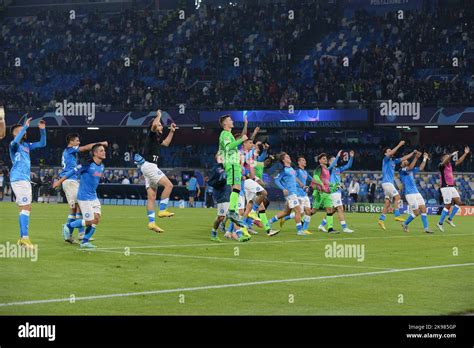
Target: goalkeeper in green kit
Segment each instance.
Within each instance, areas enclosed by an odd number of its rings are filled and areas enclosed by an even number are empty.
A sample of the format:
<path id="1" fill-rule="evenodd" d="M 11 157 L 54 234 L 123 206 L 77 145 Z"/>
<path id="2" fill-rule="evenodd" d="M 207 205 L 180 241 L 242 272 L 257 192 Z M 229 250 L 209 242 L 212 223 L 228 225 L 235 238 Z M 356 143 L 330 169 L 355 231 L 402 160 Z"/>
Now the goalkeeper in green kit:
<path id="1" fill-rule="evenodd" d="M 231 132 L 233 125 L 233 121 L 230 115 L 227 114 L 220 117 L 219 122 L 223 130 L 220 135 L 219 140 L 219 154 L 223 159 L 224 168 L 226 173 L 227 181 L 227 185 L 230 185 L 232 190 L 230 197 L 229 208 L 227 215 L 228 218 L 239 226 L 243 226 L 243 224 L 240 220 L 237 210 L 238 201 L 241 188 L 242 172 L 241 160 L 238 148 L 244 141 L 248 139 L 247 134 L 247 120 L 245 116 L 244 121 L 244 126 L 241 137 L 237 141 Z"/>

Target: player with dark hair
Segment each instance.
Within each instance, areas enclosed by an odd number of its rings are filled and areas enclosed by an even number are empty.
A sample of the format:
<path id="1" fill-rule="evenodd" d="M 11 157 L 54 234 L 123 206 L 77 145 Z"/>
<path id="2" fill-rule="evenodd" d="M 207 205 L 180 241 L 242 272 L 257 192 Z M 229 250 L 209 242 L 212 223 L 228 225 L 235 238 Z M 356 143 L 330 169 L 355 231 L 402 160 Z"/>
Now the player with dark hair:
<path id="1" fill-rule="evenodd" d="M 158 217 L 162 218 L 167 217 L 172 217 L 175 213 L 168 212 L 167 207 L 173 185 L 163 172 L 157 166 L 161 146 L 168 147 L 171 142 L 176 129 L 176 124 L 172 123 L 170 126 L 170 132 L 165 138 L 163 132 L 163 125 L 161 122 L 161 111 L 157 109 L 157 113 L 155 118 L 149 127 L 143 157 L 138 154 L 134 155 L 134 162 L 142 172 L 144 176 L 147 193 L 147 203 L 148 229 L 158 232 L 165 232 L 155 222 L 155 204 L 158 184 L 164 187 L 161 197 Z"/>
<path id="2" fill-rule="evenodd" d="M 39 142 L 31 143 L 27 141 L 27 130 L 31 122 L 32 118 L 27 118 L 23 126 L 19 124 L 12 126 L 11 130 L 14 138 L 9 147 L 9 152 L 12 163 L 12 167 L 10 173 L 10 178 L 12 190 L 16 197 L 16 202 L 20 210 L 19 218 L 20 234 L 20 238 L 16 244 L 29 249 L 33 249 L 34 247 L 29 238 L 29 223 L 31 208 L 32 197 L 31 176 L 31 151 L 46 146 L 46 125 L 43 120 L 39 121 L 38 127 L 41 135 Z"/>
<path id="3" fill-rule="evenodd" d="M 426 163 L 429 158 L 428 152 L 423 154 L 423 160 L 420 166 L 415 166 L 422 154 L 421 152 L 416 151 L 415 156 L 411 163 L 407 160 L 403 160 L 400 164 L 401 168 L 399 171 L 400 177 L 403 187 L 406 199 L 410 207 L 411 213 L 403 223 L 402 221 L 402 227 L 405 232 L 409 232 L 408 226 L 421 212 L 421 217 L 424 230 L 425 233 L 434 233 L 429 229 L 428 222 L 426 205 L 422 196 L 416 187 L 416 183 L 413 175 L 424 170 Z"/>
<path id="4" fill-rule="evenodd" d="M 326 219 L 328 228 L 327 232 L 332 234 L 333 233 L 340 233 L 333 229 L 333 206 L 331 198 L 330 179 L 330 173 L 327 166 L 328 162 L 327 153 L 320 153 L 317 158 L 318 165 L 314 172 L 313 179 L 314 183 L 313 184 L 314 188 L 313 193 L 313 214 L 317 212 L 317 210 L 322 209 L 326 209 Z M 319 225 L 319 229 L 325 232 L 325 229 L 321 229 Z"/>
<path id="5" fill-rule="evenodd" d="M 337 212 L 339 220 L 343 229 L 343 232 L 347 233 L 351 233 L 355 231 L 348 228 L 345 219 L 340 187 L 341 187 L 341 181 L 340 174 L 345 171 L 351 168 L 353 161 L 354 155 L 354 151 L 351 150 L 349 153 L 349 161 L 344 165 L 338 168 L 337 164 L 341 156 L 342 150 L 340 150 L 336 157 L 332 156 L 329 160 L 330 182 L 331 192 L 331 196 L 332 204 L 334 208 L 334 213 Z M 319 229 L 325 229 L 326 221 L 327 220 L 323 219 Z"/>
<path id="6" fill-rule="evenodd" d="M 291 166 L 291 158 L 287 153 L 283 152 L 277 157 L 284 167 L 275 178 L 275 183 L 283 192 L 286 202 L 284 210 L 281 211 L 269 221 L 270 225 L 282 218 L 288 215 L 293 211 L 295 220 L 296 221 L 297 235 L 307 235 L 304 232 L 301 220 L 301 212 L 297 195 L 296 172 Z"/>
<path id="7" fill-rule="evenodd" d="M 78 156 L 80 152 L 86 152 L 91 150 L 94 145 L 99 144 L 104 146 L 108 146 L 107 141 L 80 146 L 80 141 L 79 134 L 75 133 L 71 133 L 66 136 L 67 148 L 63 151 L 61 163 L 62 165 L 62 170 L 59 175 L 59 178 L 63 177 L 68 172 L 75 168 L 78 164 Z M 77 202 L 77 196 L 79 185 L 79 176 L 77 172 L 62 183 L 62 187 L 69 205 L 70 209 L 66 224 L 67 224 L 76 220 L 82 220 L 82 214 Z M 75 243 L 73 236 L 73 229 L 70 229 L 68 234 L 63 234 L 63 238 L 66 242 Z M 78 229 L 79 230 L 78 239 L 81 240 L 84 238 L 84 229 L 81 225 Z"/>
<path id="8" fill-rule="evenodd" d="M 75 228 L 85 227 L 85 234 L 80 245 L 81 248 L 88 249 L 94 249 L 97 247 L 89 242 L 97 227 L 100 221 L 101 213 L 101 205 L 96 191 L 100 181 L 104 174 L 104 166 L 102 162 L 106 157 L 105 145 L 99 143 L 93 145 L 90 151 L 91 160 L 86 166 L 79 165 L 64 174 L 64 176 L 53 184 L 53 188 L 56 188 L 69 178 L 79 175 L 80 181 L 77 196 L 77 201 L 80 209 L 83 214 L 83 219 L 77 219 L 68 223 L 63 226 L 63 234 L 66 235 Z"/>
<path id="9" fill-rule="evenodd" d="M 443 197 L 444 208 L 441 213 L 440 219 L 437 226 L 440 231 L 444 232 L 443 224 L 449 213 L 449 216 L 446 223 L 453 227 L 456 227 L 452 221 L 457 212 L 460 208 L 461 202 L 460 196 L 455 186 L 453 171 L 453 166 L 458 166 L 463 162 L 470 152 L 470 149 L 467 145 L 464 150 L 464 154 L 456 160 L 452 158 L 458 154 L 457 151 L 450 154 L 444 154 L 441 159 L 441 162 L 438 167 L 440 172 L 440 188 L 442 199 Z M 454 201 L 454 206 L 450 214 L 449 211 Z"/>
<path id="10" fill-rule="evenodd" d="M 386 228 L 384 222 L 385 222 L 386 214 L 390 206 L 391 201 L 393 200 L 394 212 L 395 220 L 403 223 L 404 219 L 400 216 L 399 207 L 400 195 L 394 185 L 394 179 L 395 165 L 414 156 L 414 151 L 400 158 L 393 158 L 396 153 L 405 143 L 402 139 L 396 147 L 392 149 L 388 148 L 384 148 L 383 151 L 384 158 L 382 164 L 382 186 L 385 197 L 385 204 L 382 210 L 382 213 L 379 219 L 378 223 L 381 228 L 385 230 Z"/>

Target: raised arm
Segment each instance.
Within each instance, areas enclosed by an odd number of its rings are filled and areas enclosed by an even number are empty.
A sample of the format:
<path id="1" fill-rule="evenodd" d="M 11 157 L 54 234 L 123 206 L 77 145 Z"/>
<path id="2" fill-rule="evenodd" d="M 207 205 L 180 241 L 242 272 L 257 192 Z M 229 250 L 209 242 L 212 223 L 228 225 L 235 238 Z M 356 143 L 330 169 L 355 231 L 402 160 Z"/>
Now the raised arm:
<path id="1" fill-rule="evenodd" d="M 467 156 L 469 154 L 470 150 L 470 149 L 467 145 L 464 150 L 464 154 L 459 158 L 458 159 L 455 163 L 455 166 L 457 166 L 461 164 Z"/>
<path id="2" fill-rule="evenodd" d="M 96 143 L 92 143 L 82 146 L 81 145 L 78 149 L 79 152 L 85 152 L 90 151 L 95 144 L 99 144 L 104 146 L 107 147 L 108 147 L 108 143 L 107 141 L 104 141 Z"/>
<path id="3" fill-rule="evenodd" d="M 154 132 L 156 132 L 157 128 L 160 123 L 161 117 L 161 111 L 159 110 L 157 110 L 155 119 L 154 119 L 152 123 L 151 130 Z"/>
<path id="4" fill-rule="evenodd" d="M 415 150 L 410 153 L 400 158 L 400 162 L 406 160 L 410 159 L 417 151 Z M 421 156 L 421 153 L 420 154 Z"/>
<path id="5" fill-rule="evenodd" d="M 340 150 L 337 154 L 336 158 L 335 159 L 331 164 L 331 165 L 328 166 L 328 170 L 332 170 L 337 164 L 339 159 L 342 152 L 342 150 Z"/>
<path id="6" fill-rule="evenodd" d="M 400 148 L 401 147 L 405 144 L 405 141 L 401 140 L 403 141 L 400 141 L 398 145 L 390 151 L 389 152 L 390 155 L 394 155 Z"/>
<path id="7" fill-rule="evenodd" d="M 6 134 L 6 130 L 5 115 L 4 107 L 2 106 L 0 106 L 0 140 L 4 138 Z"/>
<path id="8" fill-rule="evenodd" d="M 162 143 L 161 145 L 167 147 L 169 146 L 171 142 L 173 137 L 176 130 L 176 124 L 172 123 L 170 127 L 170 131 L 168 135 Z"/>
<path id="9" fill-rule="evenodd" d="M 21 128 L 20 132 L 16 135 L 12 142 L 12 146 L 15 147 L 18 145 L 26 132 L 30 124 L 30 122 L 32 119 L 33 118 L 28 118 L 25 122 L 25 123 Z"/>
<path id="10" fill-rule="evenodd" d="M 38 128 L 39 126 L 41 136 L 39 142 L 35 142 L 31 144 L 30 149 L 31 150 L 38 149 L 36 148 L 41 148 L 46 146 L 46 128 L 45 130 L 46 124 L 44 120 L 41 120 L 39 123 Z"/>
<path id="11" fill-rule="evenodd" d="M 351 150 L 350 153 L 350 157 L 348 163 L 347 163 L 343 166 L 339 168 L 340 170 L 340 172 L 344 172 L 346 170 L 350 169 L 353 163 L 354 151 Z"/>
<path id="12" fill-rule="evenodd" d="M 429 154 L 425 152 L 424 154 L 423 152 L 423 160 L 419 168 L 421 172 L 422 171 L 423 171 L 425 167 L 427 162 L 429 159 Z"/>
<path id="13" fill-rule="evenodd" d="M 408 164 L 407 170 L 411 170 L 415 167 L 418 160 L 421 156 L 421 152 L 419 152 L 415 150 L 415 157 L 409 165 Z"/>
<path id="14" fill-rule="evenodd" d="M 260 129 L 260 127 L 256 127 L 253 132 L 250 139 L 253 141 L 254 141 Z"/>
<path id="15" fill-rule="evenodd" d="M 242 135 L 246 135 L 245 136 L 247 135 L 248 122 L 247 115 L 245 115 L 244 118 L 244 126 L 242 130 Z"/>

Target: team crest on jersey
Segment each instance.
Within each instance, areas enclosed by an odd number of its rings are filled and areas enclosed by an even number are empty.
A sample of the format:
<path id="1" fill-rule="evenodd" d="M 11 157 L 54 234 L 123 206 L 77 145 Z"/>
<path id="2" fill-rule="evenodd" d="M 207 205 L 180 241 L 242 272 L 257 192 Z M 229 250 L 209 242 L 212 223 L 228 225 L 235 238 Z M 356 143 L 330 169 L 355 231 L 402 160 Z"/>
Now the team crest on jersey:
<path id="1" fill-rule="evenodd" d="M 27 201 L 27 197 L 23 197 L 22 201 L 25 202 Z"/>
<path id="2" fill-rule="evenodd" d="M 89 212 L 88 214 L 87 212 L 85 215 L 86 218 L 89 218 L 90 216 Z"/>

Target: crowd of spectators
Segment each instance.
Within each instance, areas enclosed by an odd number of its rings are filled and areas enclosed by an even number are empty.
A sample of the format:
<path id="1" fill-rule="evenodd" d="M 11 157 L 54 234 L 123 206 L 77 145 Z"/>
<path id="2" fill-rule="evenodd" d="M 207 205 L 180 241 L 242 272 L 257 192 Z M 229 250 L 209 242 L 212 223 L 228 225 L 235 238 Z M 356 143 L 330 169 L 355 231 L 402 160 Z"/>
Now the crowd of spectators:
<path id="1" fill-rule="evenodd" d="M 92 12 L 80 14 L 74 19 L 59 11 L 49 11 L 36 16 L 3 19 L 0 35 L 1 59 L 4 63 L 0 68 L 0 97 L 10 109 L 33 109 L 51 107 L 58 101 L 91 101 L 107 109 L 124 110 L 143 110 L 159 105 L 163 107 L 184 103 L 190 105 L 210 108 L 263 106 L 283 109 L 290 105 L 313 105 L 317 103 L 332 103 L 353 100 L 367 103 L 377 99 L 413 100 L 425 103 L 458 103 L 474 101 L 473 60 L 473 7 L 449 6 L 441 2 L 433 11 L 406 12 L 402 21 L 393 13 L 377 16 L 358 11 L 350 19 L 344 16 L 344 2 L 327 2 L 290 0 L 286 2 L 250 2 L 236 6 L 204 6 L 180 20 L 177 11 L 133 10 L 107 14 Z M 337 50 L 311 54 L 321 38 L 348 29 L 352 38 L 362 37 L 367 43 L 351 53 L 349 67 L 344 66 Z M 309 74 L 300 68 L 306 58 L 311 62 Z M 421 76 L 422 71 L 431 71 L 431 77 Z M 294 10 L 294 19 L 290 19 L 288 9 Z M 455 56 L 459 66 L 452 66 Z"/>

